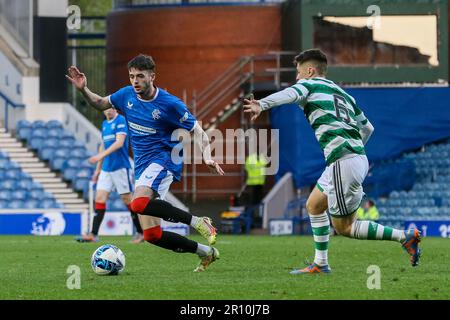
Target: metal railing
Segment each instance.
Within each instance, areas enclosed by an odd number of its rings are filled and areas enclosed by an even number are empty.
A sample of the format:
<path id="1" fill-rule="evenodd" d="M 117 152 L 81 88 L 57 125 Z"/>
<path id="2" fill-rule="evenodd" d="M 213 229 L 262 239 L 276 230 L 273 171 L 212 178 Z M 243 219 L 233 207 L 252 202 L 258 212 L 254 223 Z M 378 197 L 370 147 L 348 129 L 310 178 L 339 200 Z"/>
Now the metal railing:
<path id="1" fill-rule="evenodd" d="M 34 10 L 33 0 L 24 0 L 18 1 L 4 0 L 0 0 L 0 24 L 11 34 L 27 53 L 27 57 L 33 57 L 33 8 Z"/>
<path id="2" fill-rule="evenodd" d="M 297 52 L 283 51 L 272 51 L 265 55 L 245 56 L 240 58 L 218 77 L 200 92 L 194 94 L 190 104 L 197 119 L 202 120 L 205 128 L 212 128 L 210 120 L 214 119 L 215 123 L 220 123 L 228 118 L 239 109 L 240 99 L 236 103 L 236 98 L 241 98 L 247 96 L 254 91 L 255 82 L 264 81 L 271 83 L 274 90 L 278 90 L 287 84 L 282 81 L 282 74 L 288 72 L 295 74 L 295 68 L 290 64 L 293 67 L 283 67 L 284 61 L 288 57 L 293 57 Z M 183 172 L 183 193 L 191 193 L 194 202 L 198 194 L 202 192 L 213 193 L 221 193 L 225 192 L 241 193 L 242 189 L 236 190 L 226 190 L 222 189 L 212 190 L 201 190 L 197 188 L 197 181 L 198 177 L 213 177 L 215 174 L 205 173 L 199 174 L 196 167 L 197 159 L 193 159 L 190 173 L 186 168 Z M 244 117 L 241 116 L 241 124 L 245 130 L 248 125 Z M 237 176 L 244 176 L 244 169 L 241 167 L 241 173 L 232 173 Z M 187 179 L 191 178 L 191 191 L 187 187 Z M 219 117 L 215 117 L 219 113 L 223 114 Z M 295 76 L 291 81 L 295 81 Z M 227 108 L 226 112 L 222 111 Z M 293 60 L 289 59 L 289 63 Z"/>
<path id="3" fill-rule="evenodd" d="M 9 124 L 8 126 L 9 118 L 9 107 L 16 108 L 20 107 L 21 108 L 25 107 L 25 105 L 23 104 L 15 103 L 10 99 L 3 93 L 0 90 L 0 97 L 2 102 L 3 100 L 4 104 L 4 125 L 7 132 L 8 130 Z"/>
<path id="4" fill-rule="evenodd" d="M 210 5 L 237 4 L 259 4 L 281 3 L 287 0 L 114 0 L 114 8 L 132 7 L 145 6 L 150 6 L 173 5 L 203 5 L 201 4 Z"/>
<path id="5" fill-rule="evenodd" d="M 106 17 L 95 17 L 87 16 L 83 17 L 80 30 L 75 30 L 68 33 L 68 56 L 67 66 L 76 65 L 81 71 L 87 75 L 89 88 L 94 92 L 100 95 L 106 95 Z M 85 100 L 71 84 L 68 88 L 68 101 L 83 115 L 99 129 L 104 118 L 103 114 L 88 105 Z"/>

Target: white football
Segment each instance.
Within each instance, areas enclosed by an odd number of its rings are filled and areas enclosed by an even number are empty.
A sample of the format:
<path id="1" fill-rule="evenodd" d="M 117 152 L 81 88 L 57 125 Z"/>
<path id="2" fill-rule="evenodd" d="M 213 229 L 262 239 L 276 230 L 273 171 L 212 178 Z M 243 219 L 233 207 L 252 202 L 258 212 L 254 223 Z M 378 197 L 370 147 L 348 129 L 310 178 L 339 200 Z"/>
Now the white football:
<path id="1" fill-rule="evenodd" d="M 116 275 L 123 271 L 125 267 L 125 256 L 121 250 L 118 247 L 111 244 L 106 244 L 96 249 L 91 258 L 91 265 L 94 272 L 99 275 Z"/>

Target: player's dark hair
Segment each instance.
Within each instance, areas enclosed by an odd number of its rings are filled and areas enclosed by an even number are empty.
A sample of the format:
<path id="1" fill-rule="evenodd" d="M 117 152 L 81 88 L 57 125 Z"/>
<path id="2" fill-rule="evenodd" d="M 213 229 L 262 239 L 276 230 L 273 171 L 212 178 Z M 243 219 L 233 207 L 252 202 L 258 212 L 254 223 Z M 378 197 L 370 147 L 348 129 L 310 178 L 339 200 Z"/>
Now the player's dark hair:
<path id="1" fill-rule="evenodd" d="M 324 75 L 327 71 L 327 58 L 325 54 L 319 49 L 310 49 L 304 51 L 297 55 L 294 59 L 294 63 L 295 65 L 300 64 L 302 64 L 310 61 L 315 63 L 319 73 Z"/>
<path id="2" fill-rule="evenodd" d="M 145 71 L 146 70 L 154 72 L 156 66 L 154 61 L 152 57 L 147 55 L 141 54 L 138 55 L 128 62 L 128 71 L 132 68 L 134 68 L 141 71 Z"/>

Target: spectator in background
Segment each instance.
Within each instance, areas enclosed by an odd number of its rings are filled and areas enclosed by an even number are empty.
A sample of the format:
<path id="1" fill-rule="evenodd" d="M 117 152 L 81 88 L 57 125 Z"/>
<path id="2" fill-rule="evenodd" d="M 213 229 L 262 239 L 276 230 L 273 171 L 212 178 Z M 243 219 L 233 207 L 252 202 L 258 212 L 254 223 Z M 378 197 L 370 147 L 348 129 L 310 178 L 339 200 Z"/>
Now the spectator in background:
<path id="1" fill-rule="evenodd" d="M 251 153 L 247 158 L 245 164 L 245 168 L 247 175 L 246 183 L 250 190 L 250 205 L 256 205 L 260 203 L 263 197 L 263 189 L 265 182 L 265 167 L 267 166 L 267 162 L 262 155 L 259 156 L 255 153 Z"/>
<path id="2" fill-rule="evenodd" d="M 363 220 L 378 220 L 379 218 L 379 213 L 374 201 L 370 199 L 367 199 L 363 204 L 357 211 L 358 219 Z"/>

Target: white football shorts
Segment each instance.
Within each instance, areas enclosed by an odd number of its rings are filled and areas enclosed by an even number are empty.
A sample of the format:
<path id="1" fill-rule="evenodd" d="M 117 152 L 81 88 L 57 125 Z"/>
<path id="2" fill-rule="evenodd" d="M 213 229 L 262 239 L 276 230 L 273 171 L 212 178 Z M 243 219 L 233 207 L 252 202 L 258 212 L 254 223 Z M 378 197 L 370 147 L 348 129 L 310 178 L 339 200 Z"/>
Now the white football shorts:
<path id="1" fill-rule="evenodd" d="M 352 155 L 336 161 L 327 167 L 319 179 L 316 186 L 328 197 L 328 209 L 331 216 L 338 217 L 348 216 L 356 211 L 359 207 L 364 195 L 362 184 L 368 172 L 369 166 L 367 157 L 364 155 Z"/>
<path id="2" fill-rule="evenodd" d="M 133 186 L 132 182 L 133 180 L 131 170 L 126 168 L 124 168 L 111 172 L 101 171 L 97 182 L 97 190 L 104 190 L 110 193 L 115 190 L 120 194 L 124 194 L 133 192 Z"/>
<path id="3" fill-rule="evenodd" d="M 139 186 L 144 186 L 149 187 L 153 190 L 158 193 L 160 199 L 164 200 L 167 193 L 173 180 L 173 176 L 171 172 L 166 169 L 159 164 L 155 163 L 151 163 L 142 173 L 136 182 L 136 188 Z"/>

